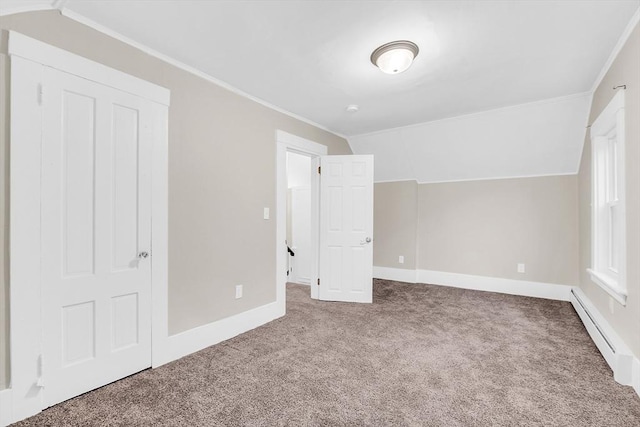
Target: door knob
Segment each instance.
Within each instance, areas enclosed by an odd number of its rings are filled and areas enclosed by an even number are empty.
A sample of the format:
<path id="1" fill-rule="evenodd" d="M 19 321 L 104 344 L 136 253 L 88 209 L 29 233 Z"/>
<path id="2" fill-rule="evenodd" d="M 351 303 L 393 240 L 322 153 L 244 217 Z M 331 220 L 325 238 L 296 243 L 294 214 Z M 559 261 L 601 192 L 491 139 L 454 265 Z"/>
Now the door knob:
<path id="1" fill-rule="evenodd" d="M 361 240 L 360 244 L 363 245 L 370 243 L 371 243 L 372 240 L 371 237 L 366 237 L 365 240 Z"/>
<path id="2" fill-rule="evenodd" d="M 146 252 L 141 252 L 138 254 L 138 258 L 143 259 L 145 259 L 150 255 Z"/>

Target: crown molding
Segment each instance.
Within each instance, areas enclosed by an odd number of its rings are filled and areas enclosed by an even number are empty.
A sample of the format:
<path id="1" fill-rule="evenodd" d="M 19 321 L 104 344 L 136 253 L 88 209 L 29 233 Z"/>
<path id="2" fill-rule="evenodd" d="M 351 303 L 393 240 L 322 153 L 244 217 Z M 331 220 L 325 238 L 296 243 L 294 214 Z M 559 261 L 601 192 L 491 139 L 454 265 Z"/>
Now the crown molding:
<path id="1" fill-rule="evenodd" d="M 640 21 L 640 6 L 634 14 L 625 28 L 600 72 L 590 90 L 591 94 L 595 92 L 614 62 L 620 52 L 626 43 L 633 31 Z"/>

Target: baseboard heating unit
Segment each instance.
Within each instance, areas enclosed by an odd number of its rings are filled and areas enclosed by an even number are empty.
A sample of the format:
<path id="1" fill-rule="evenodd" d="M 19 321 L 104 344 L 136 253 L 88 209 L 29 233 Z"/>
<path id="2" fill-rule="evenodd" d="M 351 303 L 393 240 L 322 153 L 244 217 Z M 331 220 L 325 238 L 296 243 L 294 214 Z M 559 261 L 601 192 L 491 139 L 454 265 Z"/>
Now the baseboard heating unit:
<path id="1" fill-rule="evenodd" d="M 626 385 L 633 385 L 633 367 L 634 357 L 630 350 L 613 330 L 595 307 L 581 290 L 577 288 L 572 288 L 571 293 L 570 301 L 596 346 L 614 373 L 614 378 L 618 383 Z"/>

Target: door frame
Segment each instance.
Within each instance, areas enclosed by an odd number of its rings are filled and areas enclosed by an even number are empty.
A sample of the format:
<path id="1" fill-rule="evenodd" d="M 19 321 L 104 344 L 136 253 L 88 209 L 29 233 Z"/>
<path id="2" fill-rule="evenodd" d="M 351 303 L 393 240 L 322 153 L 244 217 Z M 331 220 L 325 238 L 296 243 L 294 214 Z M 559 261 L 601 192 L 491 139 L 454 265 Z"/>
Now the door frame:
<path id="1" fill-rule="evenodd" d="M 319 157 L 327 154 L 327 146 L 294 135 L 281 130 L 276 130 L 276 174 L 276 294 L 276 300 L 282 313 L 286 313 L 286 284 L 287 280 L 286 271 L 287 267 L 285 242 L 286 238 L 286 206 L 287 184 L 287 152 L 291 152 L 312 158 L 312 166 L 319 163 Z M 312 263 L 312 269 L 311 298 L 318 299 L 318 288 L 313 282 L 319 277 L 319 174 L 311 173 L 311 233 L 310 246 L 316 253 L 311 255 Z"/>
<path id="2" fill-rule="evenodd" d="M 170 90 L 15 32 L 10 30 L 8 52 L 11 64 L 10 81 L 11 88 L 10 119 L 10 312 L 10 363 L 13 422 L 36 414 L 43 409 L 42 388 L 42 373 L 46 371 L 46 360 L 42 360 L 41 265 L 40 207 L 41 193 L 41 127 L 33 124 L 42 123 L 41 104 L 47 93 L 42 86 L 42 69 L 46 66 L 152 101 L 152 165 L 151 212 L 152 220 L 151 239 L 152 333 L 151 366 L 155 367 L 165 363 L 168 345 L 168 108 L 170 101 Z"/>

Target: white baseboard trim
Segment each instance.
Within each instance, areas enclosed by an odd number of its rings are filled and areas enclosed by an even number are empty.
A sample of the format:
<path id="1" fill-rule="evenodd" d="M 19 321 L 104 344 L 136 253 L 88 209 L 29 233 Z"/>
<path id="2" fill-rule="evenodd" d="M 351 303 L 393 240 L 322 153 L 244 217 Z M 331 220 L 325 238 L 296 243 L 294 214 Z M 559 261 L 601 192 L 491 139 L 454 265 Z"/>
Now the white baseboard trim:
<path id="1" fill-rule="evenodd" d="M 13 422 L 12 411 L 12 389 L 5 389 L 0 391 L 0 427 L 4 427 L 7 426 Z"/>
<path id="2" fill-rule="evenodd" d="M 417 271 L 415 270 L 394 268 L 374 266 L 373 269 L 373 277 L 375 278 L 389 280 L 412 283 L 417 283 Z"/>
<path id="3" fill-rule="evenodd" d="M 407 270 L 394 268 L 373 266 L 373 274 L 375 278 L 400 281 L 412 283 L 422 283 L 454 287 L 475 290 L 541 298 L 565 301 L 569 301 L 570 297 L 571 286 L 566 285 L 500 278 L 427 270 Z"/>
<path id="4" fill-rule="evenodd" d="M 615 380 L 620 384 L 632 386 L 640 397 L 640 360 L 636 358 L 627 346 L 584 293 L 579 288 L 574 287 L 571 292 L 571 297 L 570 301 L 581 320 L 594 343 L 612 370 Z"/>
<path id="5" fill-rule="evenodd" d="M 153 368 L 178 359 L 256 328 L 285 315 L 282 303 L 274 302 L 230 317 L 226 318 L 168 337 L 168 341 L 165 347 L 165 353 L 158 364 Z"/>

